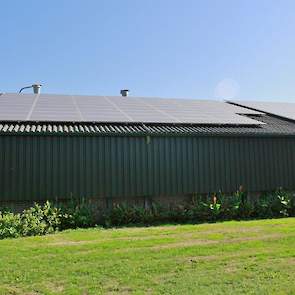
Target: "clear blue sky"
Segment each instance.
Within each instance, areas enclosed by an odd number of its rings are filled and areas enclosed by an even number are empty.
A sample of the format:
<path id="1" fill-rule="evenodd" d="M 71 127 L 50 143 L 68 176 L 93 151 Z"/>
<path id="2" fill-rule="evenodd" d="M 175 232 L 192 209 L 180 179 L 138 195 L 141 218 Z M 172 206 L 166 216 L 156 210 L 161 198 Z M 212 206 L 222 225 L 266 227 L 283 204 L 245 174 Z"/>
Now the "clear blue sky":
<path id="1" fill-rule="evenodd" d="M 168 97 L 213 98 L 221 95 L 219 83 L 225 79 L 225 92 L 242 99 L 295 101 L 295 1 L 259 0 L 144 0 L 77 0 L 23 1 L 12 0 L 1 2 L 0 32 L 0 92 L 14 92 L 33 82 L 44 83 L 43 92 L 54 93 L 81 94 L 118 95 L 121 88 L 130 88 L 132 95 Z"/>

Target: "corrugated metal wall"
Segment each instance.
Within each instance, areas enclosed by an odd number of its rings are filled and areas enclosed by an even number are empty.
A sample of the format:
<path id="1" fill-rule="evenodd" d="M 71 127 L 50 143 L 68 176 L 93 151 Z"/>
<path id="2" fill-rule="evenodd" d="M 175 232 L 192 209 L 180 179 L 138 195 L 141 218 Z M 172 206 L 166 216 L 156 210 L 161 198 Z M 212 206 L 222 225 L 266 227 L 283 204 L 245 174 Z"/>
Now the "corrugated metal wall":
<path id="1" fill-rule="evenodd" d="M 198 192 L 203 193 L 218 191 L 230 192 L 235 191 L 241 183 L 250 191 L 261 191 L 274 189 L 280 186 L 289 189 L 295 189 L 295 138 L 236 137 L 152 137 L 150 143 L 143 137 L 129 137 L 109 136 L 101 137 L 91 136 L 87 137 L 59 136 L 0 136 L 0 201 L 20 200 L 38 200 L 75 197 L 98 197 L 176 195 Z"/>

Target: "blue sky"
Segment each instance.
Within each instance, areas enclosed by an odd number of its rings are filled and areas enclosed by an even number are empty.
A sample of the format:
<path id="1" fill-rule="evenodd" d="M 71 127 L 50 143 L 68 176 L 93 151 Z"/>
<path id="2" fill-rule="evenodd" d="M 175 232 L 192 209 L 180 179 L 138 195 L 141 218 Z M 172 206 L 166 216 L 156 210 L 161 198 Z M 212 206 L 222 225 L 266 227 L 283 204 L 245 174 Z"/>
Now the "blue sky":
<path id="1" fill-rule="evenodd" d="M 129 88 L 132 95 L 165 97 L 208 98 L 232 96 L 240 99 L 295 101 L 295 1 L 247 0 L 174 0 L 79 0 L 21 1 L 12 0 L 1 2 L 0 32 L 1 39 L 0 52 L 0 92 L 16 92 L 22 87 L 37 82 L 43 83 L 43 92 L 54 93 L 81 94 L 118 95 L 121 88 Z"/>

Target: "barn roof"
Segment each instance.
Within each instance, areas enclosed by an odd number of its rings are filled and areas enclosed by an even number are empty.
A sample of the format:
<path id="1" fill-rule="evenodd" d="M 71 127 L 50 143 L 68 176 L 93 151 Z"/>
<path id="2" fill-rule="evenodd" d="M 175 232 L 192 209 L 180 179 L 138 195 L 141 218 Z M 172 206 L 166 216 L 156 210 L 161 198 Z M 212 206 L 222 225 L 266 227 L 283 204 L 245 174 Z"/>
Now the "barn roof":
<path id="1" fill-rule="evenodd" d="M 219 124 L 228 125 L 258 125 L 262 124 L 261 122 L 242 115 L 249 114 L 262 114 L 259 112 L 228 104 L 222 101 L 208 100 L 184 99 L 171 99 L 112 96 L 89 96 L 67 95 L 39 94 L 23 94 L 12 93 L 0 95 L 0 121 L 41 122 L 60 122 L 109 123 L 139 123 L 184 124 L 196 124 L 215 125 Z"/>
<path id="2" fill-rule="evenodd" d="M 124 97 L 81 96 L 17 94 L 1 94 L 0 99 L 0 134 L 13 135 L 80 135 L 84 136 L 91 135 L 179 135 L 222 135 L 277 136 L 295 136 L 295 121 L 272 114 L 263 108 L 253 108 L 248 105 L 235 105 L 224 102 L 207 100 L 164 99 Z M 80 117 L 76 118 L 73 108 L 80 111 Z M 117 118 L 118 110 L 123 111 Z M 92 108 L 92 112 L 86 113 Z"/>
<path id="3" fill-rule="evenodd" d="M 284 102 L 264 101 L 229 101 L 229 103 L 235 106 L 239 106 L 243 108 L 247 108 L 250 111 L 259 111 L 286 119 L 293 120 L 295 121 L 295 103 L 289 102 Z"/>

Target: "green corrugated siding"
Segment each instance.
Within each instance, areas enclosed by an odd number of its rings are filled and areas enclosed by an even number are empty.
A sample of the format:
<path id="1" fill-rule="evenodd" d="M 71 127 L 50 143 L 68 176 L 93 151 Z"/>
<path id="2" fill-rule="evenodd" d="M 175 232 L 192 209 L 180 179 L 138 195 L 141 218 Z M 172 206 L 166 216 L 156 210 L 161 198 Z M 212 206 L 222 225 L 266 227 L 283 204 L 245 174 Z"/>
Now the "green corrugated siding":
<path id="1" fill-rule="evenodd" d="M 25 200 L 64 199 L 72 196 L 89 197 L 175 195 L 192 193 L 196 192 L 201 193 L 214 192 L 220 190 L 227 192 L 235 191 L 241 183 L 250 191 L 261 191 L 274 189 L 280 186 L 295 190 L 295 138 L 246 137 L 151 137 L 151 143 L 147 143 L 146 137 L 108 137 L 25 136 L 0 136 L 0 200 L 5 201 L 15 200 L 20 201 Z"/>

